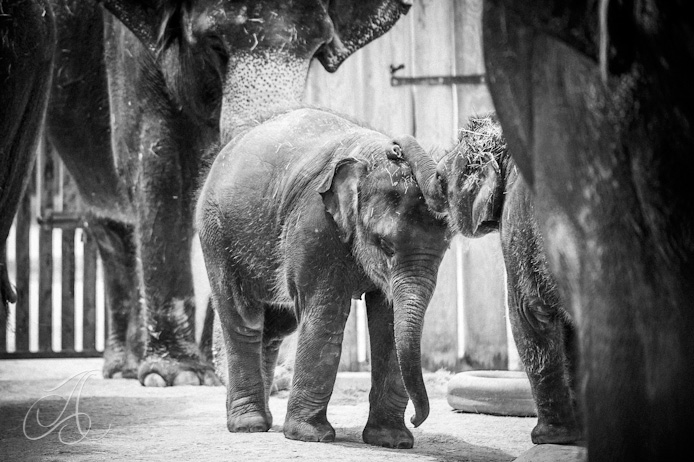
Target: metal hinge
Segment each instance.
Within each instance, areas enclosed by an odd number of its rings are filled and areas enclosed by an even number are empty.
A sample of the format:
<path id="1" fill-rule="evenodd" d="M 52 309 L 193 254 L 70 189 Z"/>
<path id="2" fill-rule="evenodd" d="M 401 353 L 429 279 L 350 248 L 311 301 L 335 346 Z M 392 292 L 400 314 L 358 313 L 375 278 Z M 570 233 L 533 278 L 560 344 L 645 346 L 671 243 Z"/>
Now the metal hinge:
<path id="1" fill-rule="evenodd" d="M 391 76 L 391 86 L 416 85 L 444 85 L 467 84 L 486 84 L 485 74 L 453 75 L 455 76 L 433 76 L 411 77 L 401 77 L 394 75 L 400 70 L 404 69 L 406 65 L 402 64 L 397 66 L 393 65 L 390 66 Z"/>

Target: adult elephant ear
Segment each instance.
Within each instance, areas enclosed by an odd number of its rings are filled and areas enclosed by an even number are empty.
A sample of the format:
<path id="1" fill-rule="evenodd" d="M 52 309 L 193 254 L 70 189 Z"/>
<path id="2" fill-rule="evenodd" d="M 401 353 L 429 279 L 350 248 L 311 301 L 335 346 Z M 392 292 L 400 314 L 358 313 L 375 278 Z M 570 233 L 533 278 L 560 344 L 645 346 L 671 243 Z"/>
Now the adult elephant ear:
<path id="1" fill-rule="evenodd" d="M 355 230 L 358 206 L 358 185 L 366 170 L 366 165 L 353 157 L 339 160 L 334 167 L 329 169 L 316 191 L 321 194 L 326 210 L 332 217 L 337 225 L 342 242 L 351 243 Z"/>
<path id="2" fill-rule="evenodd" d="M 151 51 L 156 54 L 160 47 L 164 29 L 168 24 L 170 19 L 176 16 L 182 11 L 190 8 L 191 0 L 96 0 L 124 24 Z"/>
<path id="3" fill-rule="evenodd" d="M 401 16 L 407 13 L 412 5 L 412 0 L 330 0 L 329 5 L 329 14 L 334 26 L 334 33 L 331 41 L 321 46 L 315 55 L 327 71 L 335 72 L 343 61 L 355 51 L 387 32 Z"/>

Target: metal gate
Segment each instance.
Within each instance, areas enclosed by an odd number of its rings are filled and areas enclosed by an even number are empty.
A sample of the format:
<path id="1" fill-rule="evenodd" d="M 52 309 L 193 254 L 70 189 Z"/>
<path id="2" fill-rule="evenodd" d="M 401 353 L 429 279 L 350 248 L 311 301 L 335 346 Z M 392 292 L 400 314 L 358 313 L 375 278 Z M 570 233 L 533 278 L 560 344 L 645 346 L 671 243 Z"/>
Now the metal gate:
<path id="1" fill-rule="evenodd" d="M 73 181 L 56 155 L 42 142 L 39 146 L 37 160 L 30 184 L 24 194 L 7 243 L 10 280 L 16 283 L 17 303 L 10 306 L 7 324 L 0 320 L 0 359 L 80 357 L 97 357 L 102 355 L 106 330 L 103 281 L 96 243 L 84 230 L 88 224 L 80 212 L 80 201 Z"/>

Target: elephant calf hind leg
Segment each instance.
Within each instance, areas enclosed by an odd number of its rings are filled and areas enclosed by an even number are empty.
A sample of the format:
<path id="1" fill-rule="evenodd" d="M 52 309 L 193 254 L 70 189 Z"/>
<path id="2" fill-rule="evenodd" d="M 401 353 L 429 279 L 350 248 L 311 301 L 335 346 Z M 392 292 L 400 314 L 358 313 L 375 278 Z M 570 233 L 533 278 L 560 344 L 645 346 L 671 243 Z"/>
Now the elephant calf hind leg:
<path id="1" fill-rule="evenodd" d="M 262 309 L 256 310 L 247 306 L 240 307 L 239 299 L 228 292 L 214 297 L 222 301 L 217 307 L 224 338 L 228 372 L 227 387 L 227 427 L 230 432 L 264 432 L 269 430 L 272 424 L 272 417 L 267 406 L 265 389 L 263 353 L 263 316 Z M 255 315 L 250 326 L 240 314 L 240 310 L 245 313 L 260 313 Z"/>

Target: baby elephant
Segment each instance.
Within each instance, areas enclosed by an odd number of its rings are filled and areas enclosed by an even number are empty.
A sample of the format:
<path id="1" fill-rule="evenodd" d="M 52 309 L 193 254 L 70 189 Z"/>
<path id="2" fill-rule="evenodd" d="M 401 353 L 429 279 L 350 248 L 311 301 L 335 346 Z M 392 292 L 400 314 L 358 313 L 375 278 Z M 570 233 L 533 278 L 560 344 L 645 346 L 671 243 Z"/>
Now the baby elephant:
<path id="1" fill-rule="evenodd" d="M 529 377 L 538 412 L 538 423 L 530 435 L 534 444 L 550 443 L 561 444 L 571 443 L 581 438 L 574 388 L 575 380 L 574 327 L 562 303 L 545 257 L 542 238 L 535 218 L 531 191 L 519 173 L 509 153 L 499 124 L 494 116 L 471 118 L 467 128 L 461 131 L 458 145 L 437 163 L 410 137 L 400 141 L 403 155 L 411 165 L 431 209 L 447 216 L 452 229 L 468 237 L 478 237 L 494 231 L 500 231 L 503 254 L 507 273 L 509 314 L 514 338 L 520 355 Z"/>
<path id="2" fill-rule="evenodd" d="M 414 440 L 403 419 L 409 395 L 415 409 L 412 423 L 418 427 L 428 416 L 429 404 L 422 377 L 420 343 L 424 314 L 434 290 L 439 265 L 449 243 L 446 224 L 430 212 L 406 162 L 389 159 L 388 152 L 401 149 L 386 136 L 325 110 L 302 108 L 281 113 L 236 137 L 219 153 L 203 186 L 197 208 L 197 222 L 212 292 L 212 302 L 221 322 L 228 364 L 227 425 L 230 432 L 265 432 L 273 425 L 268 400 L 281 339 L 299 327 L 295 364 L 284 429 L 286 438 L 308 441 L 334 441 L 335 431 L 325 416 L 338 368 L 343 332 L 350 309 L 350 300 L 365 294 L 371 345 L 372 383 L 369 418 L 362 436 L 367 444 L 410 449 Z"/>

